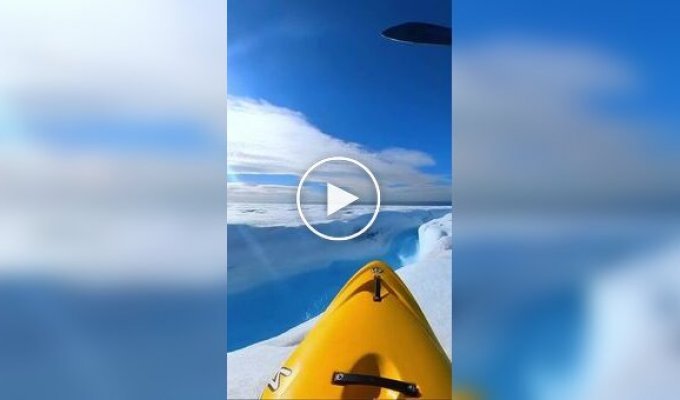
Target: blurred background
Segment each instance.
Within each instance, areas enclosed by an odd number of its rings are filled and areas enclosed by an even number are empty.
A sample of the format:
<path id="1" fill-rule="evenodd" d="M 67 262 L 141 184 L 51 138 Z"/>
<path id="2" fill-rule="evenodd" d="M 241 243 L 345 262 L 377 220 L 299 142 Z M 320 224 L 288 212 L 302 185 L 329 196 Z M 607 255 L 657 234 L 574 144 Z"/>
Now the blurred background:
<path id="1" fill-rule="evenodd" d="M 149 0 L 77 0 L 59 1 L 4 1 L 0 6 L 0 291 L 0 399 L 149 399 L 224 398 L 225 389 L 225 188 L 225 129 L 226 7 L 224 2 L 198 0 L 193 2 Z"/>
<path id="2" fill-rule="evenodd" d="M 454 179 L 454 384 L 492 399 L 680 399 L 680 253 L 680 164 L 678 51 L 680 8 L 676 2 L 496 1 L 455 1 L 453 63 Z"/>
<path id="3" fill-rule="evenodd" d="M 221 398 L 224 394 L 225 278 L 225 95 L 226 13 L 224 1 L 78 0 L 61 1 L 27 0 L 0 3 L 0 355 L 0 398 L 113 399 Z M 669 1 L 484 1 L 459 1 L 454 4 L 453 91 L 454 145 L 454 383 L 491 399 L 673 399 L 680 397 L 680 200 L 679 78 L 677 3 Z"/>

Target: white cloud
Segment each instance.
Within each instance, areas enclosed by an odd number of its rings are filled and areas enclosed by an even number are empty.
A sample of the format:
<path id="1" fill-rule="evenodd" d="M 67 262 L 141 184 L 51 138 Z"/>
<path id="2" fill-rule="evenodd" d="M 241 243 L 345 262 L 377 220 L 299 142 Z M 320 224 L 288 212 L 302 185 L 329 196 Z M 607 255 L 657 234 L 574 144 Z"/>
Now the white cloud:
<path id="1" fill-rule="evenodd" d="M 378 157 L 382 158 L 388 161 L 391 160 L 399 160 L 401 163 L 417 167 L 434 166 L 435 162 L 428 154 L 418 151 L 409 150 L 400 148 L 389 148 L 378 153 Z"/>
<path id="2" fill-rule="evenodd" d="M 420 151 L 400 148 L 391 148 L 373 152 L 359 144 L 342 140 L 323 132 L 308 121 L 302 113 L 260 101 L 244 98 L 231 97 L 228 102 L 227 134 L 228 162 L 230 172 L 234 174 L 282 174 L 301 175 L 316 162 L 327 157 L 342 156 L 353 158 L 365 164 L 376 176 L 381 186 L 386 202 L 442 202 L 450 200 L 450 183 L 438 177 L 422 172 L 419 167 L 435 165 L 432 157 Z M 343 176 L 344 170 L 331 168 L 327 171 L 326 179 L 357 179 L 353 177 Z M 237 190 L 243 195 L 244 185 L 229 191 Z M 254 195 L 261 190 L 254 188 Z M 271 195 L 278 196 L 278 192 Z"/>

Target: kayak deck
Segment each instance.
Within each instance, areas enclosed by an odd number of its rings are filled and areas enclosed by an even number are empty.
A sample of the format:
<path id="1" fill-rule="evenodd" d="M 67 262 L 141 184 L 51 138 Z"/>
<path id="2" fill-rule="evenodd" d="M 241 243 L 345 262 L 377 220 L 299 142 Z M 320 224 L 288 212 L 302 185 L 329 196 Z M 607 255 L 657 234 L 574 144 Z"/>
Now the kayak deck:
<path id="1" fill-rule="evenodd" d="M 439 343 L 420 308 L 402 281 L 385 263 L 374 261 L 361 268 L 340 291 L 314 327 L 263 391 L 262 399 L 396 399 L 411 398 L 440 399 L 451 398 L 452 369 L 450 361 Z"/>

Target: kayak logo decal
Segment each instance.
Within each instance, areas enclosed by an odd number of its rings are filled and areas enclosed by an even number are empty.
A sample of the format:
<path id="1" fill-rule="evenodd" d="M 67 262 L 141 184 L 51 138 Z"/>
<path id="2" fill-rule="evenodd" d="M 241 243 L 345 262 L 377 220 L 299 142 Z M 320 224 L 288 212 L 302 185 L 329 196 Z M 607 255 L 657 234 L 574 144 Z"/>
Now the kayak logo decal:
<path id="1" fill-rule="evenodd" d="M 281 367 L 281 369 L 277 372 L 275 374 L 271 380 L 268 384 L 269 389 L 273 392 L 275 392 L 279 389 L 281 381 L 282 376 L 288 377 L 292 374 L 292 370 L 286 367 Z"/>

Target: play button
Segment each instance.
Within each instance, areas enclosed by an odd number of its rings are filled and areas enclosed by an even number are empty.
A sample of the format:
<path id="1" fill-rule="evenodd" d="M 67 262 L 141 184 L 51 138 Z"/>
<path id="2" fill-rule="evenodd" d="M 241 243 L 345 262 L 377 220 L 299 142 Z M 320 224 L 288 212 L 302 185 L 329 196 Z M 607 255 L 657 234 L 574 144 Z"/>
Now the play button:
<path id="1" fill-rule="evenodd" d="M 360 198 L 330 183 L 327 183 L 327 188 L 326 215 L 330 216 L 340 210 L 349 205 L 353 203 Z"/>
<path id="2" fill-rule="evenodd" d="M 338 156 L 324 159 L 317 162 L 308 169 L 302 177 L 298 185 L 296 196 L 296 204 L 298 212 L 305 226 L 318 236 L 327 240 L 340 241 L 353 239 L 366 232 L 376 220 L 380 206 L 380 192 L 378 183 L 372 172 L 361 163 L 351 158 Z M 337 231 L 330 231 L 322 232 L 310 222 L 304 212 L 313 212 L 318 209 L 318 189 L 319 183 L 325 185 L 325 214 L 326 220 L 321 221 L 317 218 L 311 218 L 316 222 L 336 222 L 336 224 L 322 224 L 326 229 L 338 228 L 337 219 L 352 219 L 367 214 L 365 205 L 373 205 L 373 211 L 369 220 L 361 229 L 349 234 L 345 232 L 352 224 L 342 224 L 341 229 L 345 230 L 342 235 L 336 235 Z M 358 202 L 362 204 L 359 209 L 335 215 L 340 211 Z M 303 196 L 303 188 L 311 175 L 310 181 L 307 186 L 311 187 L 312 196 Z"/>

